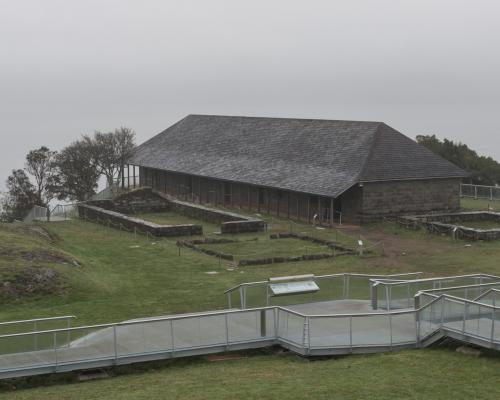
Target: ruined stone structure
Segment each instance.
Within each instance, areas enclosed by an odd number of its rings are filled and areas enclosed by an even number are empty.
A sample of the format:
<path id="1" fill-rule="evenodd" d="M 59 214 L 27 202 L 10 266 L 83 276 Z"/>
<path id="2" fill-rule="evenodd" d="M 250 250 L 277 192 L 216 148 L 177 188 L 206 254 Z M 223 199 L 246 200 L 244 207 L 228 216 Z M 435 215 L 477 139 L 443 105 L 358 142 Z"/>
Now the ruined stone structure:
<path id="1" fill-rule="evenodd" d="M 346 222 L 360 223 L 375 220 L 388 216 L 436 211 L 452 211 L 459 208 L 459 184 L 465 172 L 387 125 L 377 122 L 335 121 L 190 115 L 138 147 L 123 172 L 139 169 L 140 184 L 191 202 L 239 208 L 304 221 L 332 224 L 341 218 Z"/>

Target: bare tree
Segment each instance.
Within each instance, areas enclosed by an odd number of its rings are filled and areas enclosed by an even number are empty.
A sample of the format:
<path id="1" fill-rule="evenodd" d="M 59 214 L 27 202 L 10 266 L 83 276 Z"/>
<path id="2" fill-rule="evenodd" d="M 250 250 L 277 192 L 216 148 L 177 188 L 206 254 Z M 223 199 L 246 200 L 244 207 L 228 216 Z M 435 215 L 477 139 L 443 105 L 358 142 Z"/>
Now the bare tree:
<path id="1" fill-rule="evenodd" d="M 131 128 L 122 127 L 112 132 L 105 133 L 99 132 L 95 132 L 93 140 L 87 136 L 83 139 L 93 143 L 94 153 L 97 164 L 99 168 L 99 172 L 106 177 L 108 186 L 112 187 L 116 178 L 123 169 L 135 146 L 135 133 Z"/>

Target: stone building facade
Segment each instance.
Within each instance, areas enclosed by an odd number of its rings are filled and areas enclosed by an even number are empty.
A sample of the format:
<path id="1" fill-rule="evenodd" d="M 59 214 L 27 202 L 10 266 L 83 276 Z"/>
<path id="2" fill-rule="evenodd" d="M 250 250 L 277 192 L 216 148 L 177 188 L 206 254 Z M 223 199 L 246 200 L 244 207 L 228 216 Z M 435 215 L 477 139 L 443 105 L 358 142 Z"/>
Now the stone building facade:
<path id="1" fill-rule="evenodd" d="M 262 213 L 310 223 L 316 222 L 325 225 L 341 222 L 364 223 L 379 220 L 383 217 L 437 211 L 453 211 L 459 209 L 459 192 L 460 178 L 380 182 L 368 182 L 355 185 L 336 198 L 273 188 L 245 184 L 141 167 L 139 171 L 139 180 L 142 185 L 151 187 L 156 190 L 190 202 L 209 205 L 243 209 L 256 213 Z"/>

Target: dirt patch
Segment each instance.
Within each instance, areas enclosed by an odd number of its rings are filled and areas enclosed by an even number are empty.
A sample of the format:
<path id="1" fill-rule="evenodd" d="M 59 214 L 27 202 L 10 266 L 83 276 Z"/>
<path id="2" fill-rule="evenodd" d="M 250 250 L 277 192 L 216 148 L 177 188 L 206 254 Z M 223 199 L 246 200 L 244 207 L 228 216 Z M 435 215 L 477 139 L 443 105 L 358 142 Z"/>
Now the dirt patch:
<path id="1" fill-rule="evenodd" d="M 57 235 L 53 234 L 43 227 L 38 225 L 29 225 L 31 226 L 27 226 L 24 230 L 28 231 L 27 232 L 50 242 L 54 242 L 58 239 Z"/>
<path id="2" fill-rule="evenodd" d="M 0 299 L 6 301 L 10 301 L 28 297 L 43 295 L 61 295 L 65 293 L 67 288 L 66 279 L 57 271 L 53 269 L 45 267 L 39 267 L 33 266 L 24 268 L 14 267 L 5 267 L 0 270 Z"/>
<path id="3" fill-rule="evenodd" d="M 43 250 L 35 250 L 31 251 L 21 250 L 17 250 L 9 248 L 0 248 L 0 257 L 10 257 L 25 260 L 23 261 L 42 263 L 49 263 L 69 265 L 79 266 L 79 263 L 75 260 L 65 256 L 59 253 Z"/>
<path id="4" fill-rule="evenodd" d="M 365 259 L 369 265 L 383 265 L 388 267 L 392 267 L 399 270 L 401 266 L 407 265 L 411 268 L 409 257 L 414 256 L 425 257 L 435 255 L 448 251 L 452 252 L 457 250 L 455 247 L 443 241 L 430 240 L 403 237 L 387 231 L 387 226 L 346 226 L 341 231 L 345 233 L 354 236 L 359 236 L 372 242 L 383 244 L 384 252 L 384 256 L 380 258 Z"/>

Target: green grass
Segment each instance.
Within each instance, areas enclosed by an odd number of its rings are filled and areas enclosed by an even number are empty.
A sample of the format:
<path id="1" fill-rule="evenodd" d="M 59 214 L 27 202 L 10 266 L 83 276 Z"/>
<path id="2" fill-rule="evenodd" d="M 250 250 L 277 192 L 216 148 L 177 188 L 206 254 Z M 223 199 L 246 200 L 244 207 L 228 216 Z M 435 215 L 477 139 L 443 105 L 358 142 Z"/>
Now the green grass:
<path id="1" fill-rule="evenodd" d="M 229 400 L 241 398 L 248 399 L 338 399 L 349 400 L 362 399 L 379 400 L 402 399 L 444 399 L 465 400 L 494 399 L 500 397 L 500 359 L 496 357 L 473 357 L 446 350 L 409 350 L 394 353 L 347 357 L 312 362 L 290 355 L 282 356 L 258 355 L 238 360 L 213 362 L 200 358 L 167 362 L 140 372 L 120 374 L 111 379 L 75 384 L 58 385 L 17 391 L 6 393 L 4 398 L 15 400 L 64 399 L 81 400 L 104 399 L 111 400 L 208 399 Z"/>
<path id="2" fill-rule="evenodd" d="M 486 230 L 491 229 L 500 229 L 500 223 L 495 221 L 462 221 L 458 223 L 457 224 L 457 225 L 477 229 L 482 229 Z"/>
<path id="3" fill-rule="evenodd" d="M 220 231 L 217 225 L 208 223 L 203 221 L 176 213 L 172 212 L 161 212 L 153 213 L 140 213 L 134 214 L 134 218 L 135 217 L 139 218 L 162 225 L 192 224 L 202 224 L 204 229 L 204 234 L 210 234 L 216 231 Z"/>
<path id="4" fill-rule="evenodd" d="M 200 247 L 214 250 L 220 252 L 234 255 L 237 260 L 242 259 L 251 259 L 277 257 L 291 257 L 309 254 L 313 254 L 332 253 L 332 250 L 326 246 L 298 239 L 287 238 L 285 239 L 266 239 L 262 240 L 255 240 L 239 241 L 234 243 L 212 244 L 201 245 Z"/>
<path id="5" fill-rule="evenodd" d="M 487 210 L 493 211 L 500 212 L 500 201 L 482 199 L 466 198 L 461 198 L 460 205 L 463 210 L 482 211 L 489 211 Z"/>
<path id="6" fill-rule="evenodd" d="M 224 290 L 239 283 L 266 279 L 271 276 L 313 273 L 317 275 L 344 272 L 355 272 L 376 274 L 424 271 L 428 277 L 481 272 L 500 275 L 500 242 L 475 242 L 469 247 L 462 241 L 453 241 L 449 237 L 430 235 L 423 231 L 409 231 L 387 223 L 372 226 L 400 245 L 395 250 L 389 247 L 388 256 L 364 258 L 348 256 L 325 260 L 245 267 L 234 269 L 209 256 L 182 248 L 179 257 L 175 238 L 156 241 L 86 222 L 74 221 L 44 225 L 59 239 L 50 244 L 19 227 L 0 225 L 0 244 L 20 250 L 47 249 L 77 259 L 81 267 L 49 263 L 45 265 L 58 269 L 67 278 L 67 290 L 59 295 L 30 297 L 2 303 L 0 321 L 70 314 L 75 314 L 79 325 L 119 321 L 139 317 L 223 308 L 225 304 Z M 241 360 L 210 363 L 203 358 L 184 359 L 120 369 L 116 378 L 82 384 L 66 385 L 64 377 L 34 378 L 1 384 L 3 397 L 11 399 L 100 399 L 221 398 L 291 398 L 395 399 L 498 398 L 500 388 L 500 356 L 474 358 L 441 349 L 410 351 L 373 355 L 353 356 L 310 363 L 294 356 L 260 355 Z M 293 225 L 293 230 L 333 240 L 354 243 L 357 238 L 331 229 L 320 230 L 304 225 Z M 258 245 L 268 252 L 265 239 L 270 232 L 289 231 L 289 221 L 271 218 L 269 233 L 228 236 L 242 240 L 258 237 Z M 7 260 L 0 257 L 1 266 L 16 265 L 22 267 L 26 261 L 16 258 Z M 33 389 L 11 390 L 11 384 L 20 388 L 36 385 Z M 218 271 L 216 275 L 207 275 L 207 271 Z M 293 245 L 310 245 L 304 241 Z"/>

